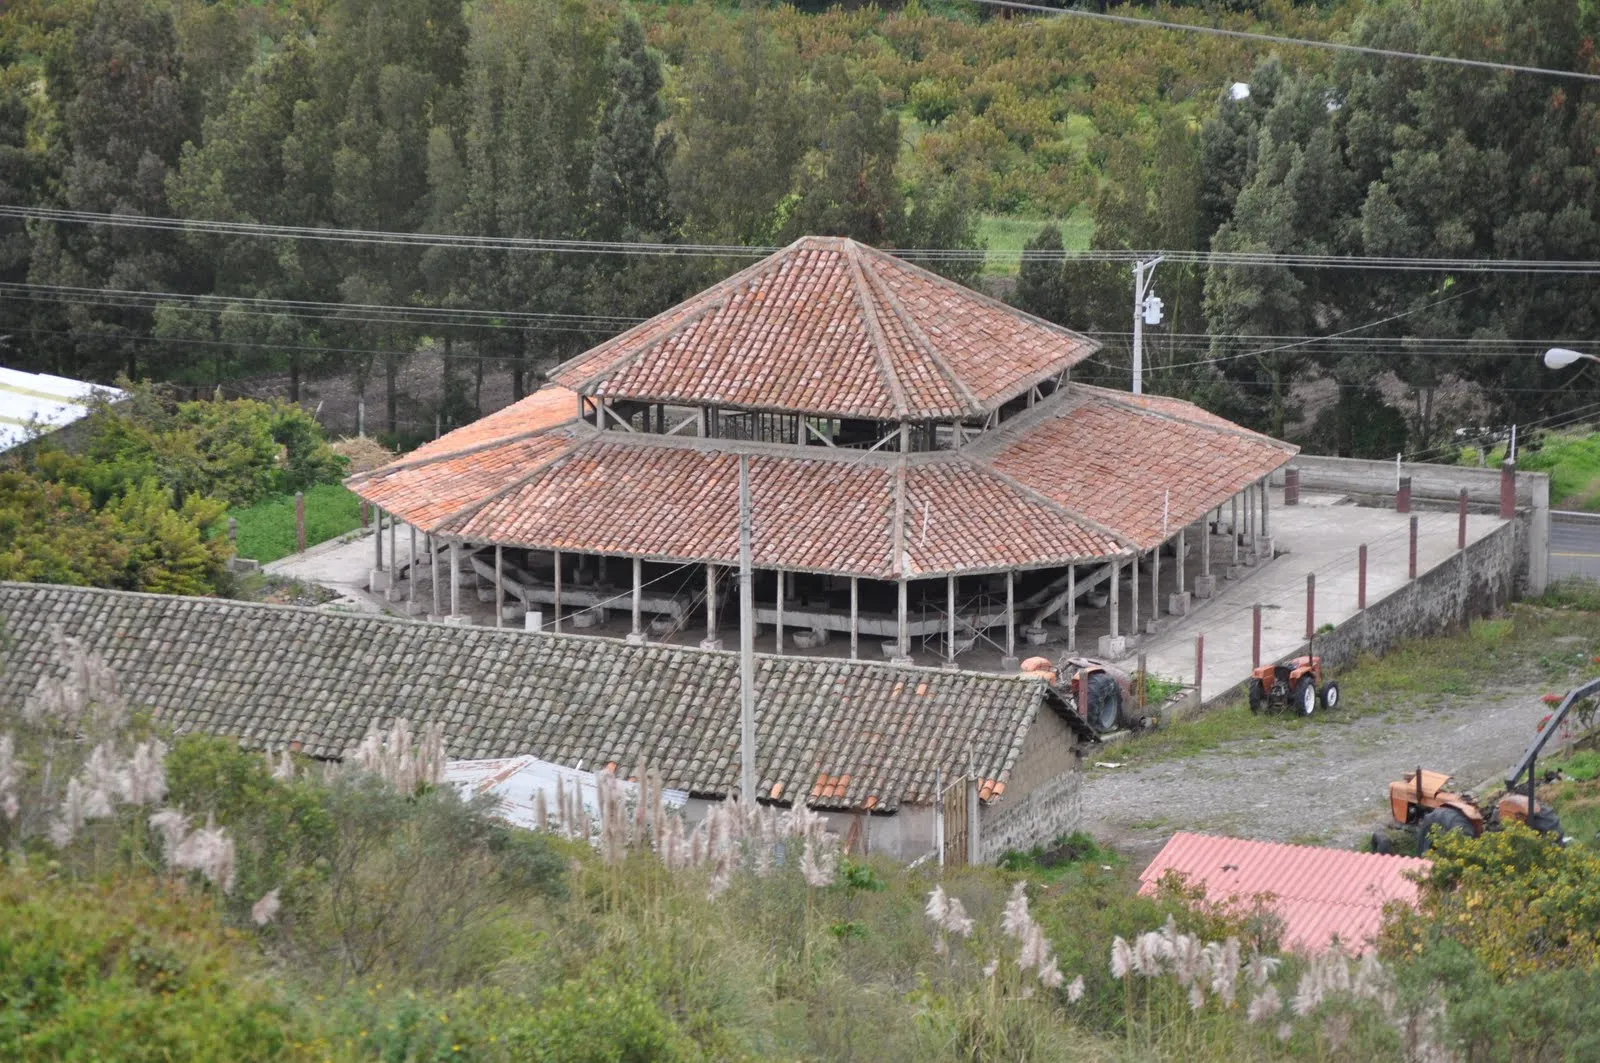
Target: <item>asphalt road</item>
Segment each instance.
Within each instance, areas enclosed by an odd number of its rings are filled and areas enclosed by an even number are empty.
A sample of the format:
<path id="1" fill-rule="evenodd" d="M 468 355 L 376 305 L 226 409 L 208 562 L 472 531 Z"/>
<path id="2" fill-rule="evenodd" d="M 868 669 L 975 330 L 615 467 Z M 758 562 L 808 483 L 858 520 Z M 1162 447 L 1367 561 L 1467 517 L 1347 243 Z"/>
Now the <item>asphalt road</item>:
<path id="1" fill-rule="evenodd" d="M 1554 580 L 1579 576 L 1600 582 L 1600 514 L 1580 514 L 1555 511 L 1551 513 L 1549 548 L 1549 577 Z"/>

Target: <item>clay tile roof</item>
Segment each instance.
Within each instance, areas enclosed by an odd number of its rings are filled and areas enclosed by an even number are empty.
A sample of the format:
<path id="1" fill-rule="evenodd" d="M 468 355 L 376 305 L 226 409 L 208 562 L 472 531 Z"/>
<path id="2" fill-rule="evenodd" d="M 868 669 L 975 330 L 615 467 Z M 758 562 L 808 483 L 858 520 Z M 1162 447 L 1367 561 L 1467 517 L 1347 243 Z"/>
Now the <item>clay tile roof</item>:
<path id="1" fill-rule="evenodd" d="M 1299 448 L 1235 426 L 1183 400 L 1133 395 L 1072 384 L 1061 401 L 1046 403 L 976 446 L 989 468 L 1088 522 L 1107 529 L 1146 550 L 1288 462 Z"/>
<path id="2" fill-rule="evenodd" d="M 511 405 L 443 435 L 435 440 L 424 444 L 403 457 L 402 463 L 412 463 L 442 455 L 458 453 L 493 442 L 501 442 L 554 427 L 577 419 L 578 396 L 570 390 L 557 386 L 546 386 Z"/>
<path id="3" fill-rule="evenodd" d="M 915 420 L 980 415 L 1089 356 L 1099 345 L 1084 336 L 1036 318 L 872 248 L 841 238 L 806 237 L 751 267 L 553 370 L 550 379 L 581 394 L 610 398 L 803 412 L 821 416 Z"/>
<path id="4" fill-rule="evenodd" d="M 0 583 L 0 616 L 8 638 L 0 644 L 0 705 L 15 709 L 43 674 L 55 673 L 53 625 L 103 656 L 131 701 L 177 732 L 199 731 L 236 737 L 248 748 L 274 750 L 295 744 L 308 755 L 333 759 L 353 747 L 372 723 L 440 721 L 452 759 L 483 759 L 527 755 L 567 765 L 616 765 L 633 775 L 645 764 L 659 769 L 667 786 L 708 796 L 725 794 L 738 785 L 738 654 L 575 636 L 542 635 L 283 606 L 58 586 Z M 829 807 L 891 809 L 934 801 L 938 780 L 965 775 L 969 755 L 992 795 L 1002 791 L 1029 728 L 1050 695 L 1045 683 L 1023 677 L 916 669 L 866 661 L 758 655 L 756 671 L 760 788 L 773 797 L 814 794 L 813 803 Z"/>
<path id="5" fill-rule="evenodd" d="M 1258 895 L 1272 894 L 1272 908 L 1285 922 L 1283 946 L 1315 953 L 1329 946 L 1336 937 L 1346 950 L 1358 954 L 1370 946 L 1380 926 L 1383 906 L 1393 900 L 1415 905 L 1418 885 L 1406 876 L 1428 869 L 1429 861 L 1420 858 L 1373 854 L 1181 832 L 1175 834 L 1140 876 L 1140 893 L 1151 894 L 1167 871 L 1178 871 L 1190 886 L 1204 886 L 1208 901 L 1249 906 Z"/>

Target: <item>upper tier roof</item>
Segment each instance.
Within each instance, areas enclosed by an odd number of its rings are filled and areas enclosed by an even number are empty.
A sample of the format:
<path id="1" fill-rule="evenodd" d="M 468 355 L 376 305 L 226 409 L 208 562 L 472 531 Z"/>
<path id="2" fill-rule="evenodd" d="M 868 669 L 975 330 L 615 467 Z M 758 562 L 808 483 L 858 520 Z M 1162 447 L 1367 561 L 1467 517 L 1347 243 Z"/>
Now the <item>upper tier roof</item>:
<path id="1" fill-rule="evenodd" d="M 1082 335 L 1034 317 L 873 248 L 843 238 L 805 237 L 762 261 L 551 371 L 550 379 L 586 397 L 798 412 L 819 416 L 884 420 L 929 420 L 982 415 L 1094 353 L 1099 344 Z"/>

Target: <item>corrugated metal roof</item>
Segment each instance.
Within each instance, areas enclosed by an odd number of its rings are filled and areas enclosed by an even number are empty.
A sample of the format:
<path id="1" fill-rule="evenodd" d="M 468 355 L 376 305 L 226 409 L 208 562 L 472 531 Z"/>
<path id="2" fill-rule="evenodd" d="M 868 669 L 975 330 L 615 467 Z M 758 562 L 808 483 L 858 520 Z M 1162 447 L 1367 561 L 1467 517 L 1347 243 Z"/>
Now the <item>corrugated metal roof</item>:
<path id="1" fill-rule="evenodd" d="M 1208 901 L 1249 905 L 1259 895 L 1272 894 L 1272 907 L 1285 922 L 1283 947 L 1314 952 L 1328 947 L 1335 937 L 1352 954 L 1366 951 L 1379 930 L 1383 906 L 1390 901 L 1416 902 L 1417 886 L 1406 874 L 1426 871 L 1431 863 L 1421 858 L 1355 852 L 1181 832 L 1175 834 L 1140 877 L 1140 893 L 1151 894 L 1166 871 L 1174 870 L 1183 875 L 1190 886 L 1204 886 Z"/>
<path id="2" fill-rule="evenodd" d="M 55 429 L 80 419 L 88 414 L 87 398 L 97 392 L 115 401 L 124 394 L 117 389 L 53 375 L 31 373 L 0 367 L 0 451 L 25 442 L 34 428 Z"/>
<path id="3" fill-rule="evenodd" d="M 495 814 L 516 827 L 537 829 L 536 796 L 541 790 L 545 794 L 548 814 L 557 815 L 558 780 L 566 793 L 577 793 L 592 817 L 598 819 L 599 810 L 596 774 L 567 767 L 529 756 L 507 758 L 451 761 L 445 765 L 445 782 L 457 786 L 466 798 L 490 793 L 500 801 Z M 666 789 L 662 791 L 663 802 L 668 809 L 683 808 L 689 795 L 681 790 Z M 635 782 L 621 781 L 619 785 L 625 800 L 636 800 L 638 788 Z"/>

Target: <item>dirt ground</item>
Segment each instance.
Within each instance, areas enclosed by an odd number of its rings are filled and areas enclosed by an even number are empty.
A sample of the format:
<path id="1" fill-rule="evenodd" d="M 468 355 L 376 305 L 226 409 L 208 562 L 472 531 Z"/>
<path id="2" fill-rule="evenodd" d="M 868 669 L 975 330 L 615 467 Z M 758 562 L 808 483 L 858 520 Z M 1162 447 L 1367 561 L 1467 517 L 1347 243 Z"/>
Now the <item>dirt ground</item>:
<path id="1" fill-rule="evenodd" d="M 1336 712 L 1291 733 L 1233 743 L 1189 756 L 1112 768 L 1094 765 L 1119 762 L 1126 750 L 1114 744 L 1091 755 L 1083 795 L 1085 829 L 1144 865 L 1175 831 L 1187 829 L 1259 839 L 1352 848 L 1387 820 L 1387 784 L 1420 764 L 1453 774 L 1464 789 L 1503 775 L 1525 749 L 1549 708 L 1538 700 L 1548 687 L 1531 687 L 1493 690 L 1468 698 L 1449 695 L 1376 714 L 1348 717 Z"/>

